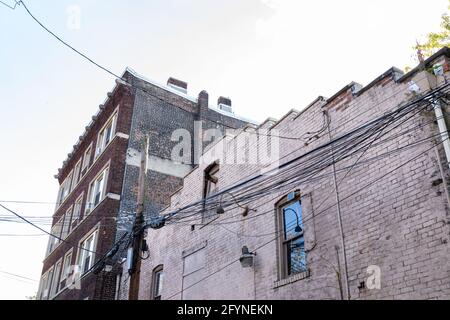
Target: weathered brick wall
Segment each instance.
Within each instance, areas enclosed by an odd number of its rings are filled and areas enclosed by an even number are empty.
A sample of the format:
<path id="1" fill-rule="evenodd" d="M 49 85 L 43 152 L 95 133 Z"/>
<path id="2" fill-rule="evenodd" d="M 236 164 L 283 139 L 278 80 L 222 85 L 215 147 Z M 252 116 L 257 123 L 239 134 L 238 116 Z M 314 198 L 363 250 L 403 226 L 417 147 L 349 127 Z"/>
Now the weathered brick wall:
<path id="1" fill-rule="evenodd" d="M 118 219 L 118 231 L 116 236 L 117 240 L 126 232 L 130 232 L 133 225 L 135 215 L 139 173 L 140 153 L 145 135 L 149 135 L 148 169 L 146 177 L 145 210 L 144 215 L 147 219 L 158 214 L 161 210 L 170 204 L 170 196 L 183 185 L 183 176 L 191 170 L 195 162 L 193 149 L 191 152 L 191 158 L 185 165 L 172 162 L 172 149 L 180 141 L 172 141 L 172 133 L 179 129 L 183 129 L 189 132 L 190 138 L 194 139 L 194 122 L 201 120 L 205 129 L 210 127 L 219 128 L 222 133 L 229 127 L 236 128 L 243 127 L 246 122 L 219 113 L 208 108 L 208 100 L 201 99 L 202 103 L 198 102 L 197 99 L 189 98 L 181 94 L 176 94 L 144 80 L 127 73 L 128 81 L 133 84 L 134 102 L 130 138 L 128 143 L 126 165 Z M 122 285 L 122 290 L 127 290 L 126 285 Z M 190 144 L 195 145 L 191 139 Z"/>
<path id="2" fill-rule="evenodd" d="M 178 299 L 182 298 L 183 251 L 190 250 L 206 240 L 206 260 L 201 281 L 193 287 L 205 299 L 341 299 L 336 270 L 339 270 L 337 256 L 342 270 L 340 235 L 336 216 L 335 195 L 330 167 L 321 172 L 325 177 L 309 182 L 300 183 L 262 197 L 250 203 L 250 208 L 256 208 L 257 212 L 250 212 L 247 218 L 242 217 L 241 209 L 227 210 L 223 216 L 207 225 L 200 225 L 200 219 L 169 223 L 162 230 L 148 230 L 147 242 L 150 248 L 150 258 L 142 262 L 140 299 L 149 299 L 153 269 L 160 264 L 164 265 L 163 299 Z M 374 144 L 358 161 L 363 165 L 355 166 L 348 175 L 346 169 L 358 160 L 359 154 L 337 164 L 337 182 L 345 177 L 339 188 L 348 264 L 349 285 L 352 299 L 382 299 L 433 298 L 450 299 L 450 266 L 448 256 L 449 214 L 434 150 L 430 148 L 440 140 L 436 138 L 418 144 L 422 139 L 438 133 L 433 112 L 427 111 L 418 114 L 388 134 L 393 139 L 380 145 Z M 409 80 L 413 80 L 425 91 L 429 89 L 426 72 L 415 73 L 411 78 L 400 78 L 397 70 L 391 70 L 359 93 L 352 93 L 352 86 L 347 87 L 326 103 L 320 100 L 302 112 L 291 112 L 273 127 L 280 136 L 302 137 L 308 132 L 319 130 L 323 125 L 322 110 L 328 110 L 332 137 L 337 137 L 393 109 L 410 98 L 406 93 Z M 290 283 L 279 283 L 277 235 L 275 204 L 289 192 L 297 189 L 301 191 L 308 267 L 311 273 L 300 279 L 290 279 Z M 203 171 L 208 164 L 201 164 L 184 179 L 184 187 L 172 197 L 172 203 L 167 212 L 202 198 Z M 284 162 L 305 153 L 330 140 L 326 130 L 306 145 L 302 139 L 280 139 L 280 155 Z M 218 174 L 220 190 L 257 173 L 259 168 L 246 165 L 230 165 L 222 164 Z M 381 268 L 381 290 L 358 289 L 359 284 L 369 276 L 366 271 L 371 264 Z M 238 260 L 242 245 L 247 245 L 251 251 L 257 249 L 254 268 L 243 269 Z M 417 155 L 416 159 L 389 174 L 388 173 Z M 394 135 L 409 129 L 412 131 L 398 137 Z M 257 152 L 256 145 L 250 145 L 250 153 Z M 377 160 L 364 163 L 377 155 Z M 413 143 L 417 145 L 397 150 Z M 439 147 L 442 162 L 443 153 Z"/>

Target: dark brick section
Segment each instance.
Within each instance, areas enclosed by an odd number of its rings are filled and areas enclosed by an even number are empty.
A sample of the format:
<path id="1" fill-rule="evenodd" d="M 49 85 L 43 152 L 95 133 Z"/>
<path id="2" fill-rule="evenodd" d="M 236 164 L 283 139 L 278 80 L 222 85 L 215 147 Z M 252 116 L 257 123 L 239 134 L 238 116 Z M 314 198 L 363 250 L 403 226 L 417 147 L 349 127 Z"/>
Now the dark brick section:
<path id="1" fill-rule="evenodd" d="M 173 147 L 180 141 L 171 141 L 172 132 L 178 129 L 186 129 L 192 138 L 198 133 L 194 132 L 194 121 L 202 121 L 203 129 L 218 128 L 222 134 L 229 128 L 241 128 L 247 124 L 243 121 L 217 112 L 208 107 L 209 96 L 205 90 L 200 93 L 196 102 L 153 85 L 134 77 L 131 80 L 135 87 L 143 89 L 136 89 L 132 125 L 129 143 L 129 149 L 140 151 L 144 135 L 149 133 L 149 155 L 158 157 L 164 160 L 170 160 Z M 172 175 L 149 170 L 147 174 L 147 193 L 145 199 L 145 215 L 148 220 L 169 204 L 171 194 L 181 187 L 183 179 Z M 117 238 L 121 237 L 124 232 L 130 230 L 133 222 L 136 205 L 137 185 L 139 170 L 137 166 L 127 164 L 123 189 L 122 191 L 120 213 L 118 219 L 118 229 Z M 191 153 L 192 164 L 196 163 L 194 157 L 194 149 Z M 204 149 L 211 142 L 207 142 L 203 144 Z M 192 148 L 195 143 L 191 142 Z"/>

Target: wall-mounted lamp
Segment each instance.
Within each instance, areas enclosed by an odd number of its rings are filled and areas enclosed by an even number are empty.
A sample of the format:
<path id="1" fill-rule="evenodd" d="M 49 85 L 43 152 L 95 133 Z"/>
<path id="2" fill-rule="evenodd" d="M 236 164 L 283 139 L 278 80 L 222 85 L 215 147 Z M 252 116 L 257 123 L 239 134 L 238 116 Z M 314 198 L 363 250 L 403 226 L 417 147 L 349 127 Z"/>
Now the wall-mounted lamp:
<path id="1" fill-rule="evenodd" d="M 225 194 L 229 194 L 232 198 L 236 205 L 244 210 L 242 214 L 243 216 L 247 216 L 250 210 L 256 212 L 257 210 L 249 208 L 248 206 L 243 206 L 238 202 L 233 194 L 229 192 L 224 192 L 220 197 L 219 204 L 217 208 L 216 209 L 216 213 L 219 214 L 224 214 L 225 212 L 224 208 L 222 205 L 222 199 Z"/>
<path id="2" fill-rule="evenodd" d="M 299 217 L 297 211 L 291 208 L 285 208 L 284 211 L 286 211 L 291 210 L 296 216 L 296 220 L 297 224 L 294 230 L 297 233 L 299 233 L 303 231 L 299 223 Z"/>
<path id="3" fill-rule="evenodd" d="M 251 267 L 253 266 L 254 256 L 257 254 L 255 253 L 249 252 L 249 250 L 247 246 L 243 246 L 242 249 L 242 254 L 239 260 L 243 268 Z"/>

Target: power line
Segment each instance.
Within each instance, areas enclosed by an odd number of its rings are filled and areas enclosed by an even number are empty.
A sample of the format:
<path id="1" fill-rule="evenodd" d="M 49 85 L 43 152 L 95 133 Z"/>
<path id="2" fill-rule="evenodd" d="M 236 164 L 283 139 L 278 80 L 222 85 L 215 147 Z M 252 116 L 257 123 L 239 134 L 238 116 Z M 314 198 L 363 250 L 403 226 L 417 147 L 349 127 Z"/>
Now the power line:
<path id="1" fill-rule="evenodd" d="M 427 142 L 431 139 L 435 137 L 441 136 L 441 134 L 439 133 L 423 139 L 417 142 L 413 143 L 407 145 L 387 152 L 368 159 L 364 161 L 360 161 L 359 165 L 367 164 L 384 157 L 389 156 L 394 154 L 419 145 Z M 256 214 L 248 216 L 242 219 L 232 220 L 232 219 L 242 215 L 240 213 L 227 218 L 222 219 L 220 222 L 212 222 L 208 225 L 219 225 L 232 224 L 260 217 L 268 213 L 273 213 L 273 209 Z M 332 174 L 330 172 L 325 174 L 309 179 L 294 181 L 286 186 L 287 189 L 291 189 L 293 185 L 297 185 L 305 183 L 323 179 Z M 175 221 L 177 220 L 170 220 L 168 225 L 173 224 L 183 224 L 187 225 L 191 222 L 198 221 L 198 217 L 197 219 Z M 263 206 L 266 202 L 270 202 L 281 197 L 277 194 L 276 196 L 272 198 L 265 201 L 265 203 L 256 206 L 252 206 L 253 209 Z M 351 168 L 353 166 L 347 166 L 336 171 L 340 172 L 345 171 Z M 286 193 L 282 190 L 279 190 L 280 193 Z M 236 209 L 236 207 L 229 209 L 231 210 Z M 315 209 L 317 210 L 320 206 Z"/>
<path id="2" fill-rule="evenodd" d="M 300 159 L 305 158 L 309 156 L 315 152 L 325 149 L 329 146 L 331 146 L 336 143 L 345 139 L 351 137 L 351 135 L 360 131 L 366 128 L 370 129 L 370 125 L 376 125 L 380 120 L 387 119 L 390 115 L 395 114 L 399 114 L 400 111 L 405 110 L 409 107 L 413 106 L 424 100 L 431 95 L 431 96 L 437 92 L 448 86 L 449 85 L 445 85 L 417 99 L 412 102 L 405 105 L 400 108 L 369 122 L 350 132 L 340 136 L 327 143 L 322 145 L 287 162 L 281 165 L 273 170 L 269 170 L 268 174 L 270 175 L 270 172 L 276 170 L 280 170 L 287 167 L 291 165 Z M 169 218 L 177 214 L 179 214 L 192 207 L 197 206 L 209 201 L 210 202 L 222 194 L 226 193 L 239 188 L 246 185 L 249 187 L 249 183 L 251 183 L 260 178 L 264 176 L 260 174 L 244 181 L 238 183 L 214 194 L 206 198 L 190 204 L 183 207 L 170 212 L 165 215 Z M 360 133 L 360 137 L 364 136 Z"/>
<path id="3" fill-rule="evenodd" d="M 0 274 L 1 273 L 14 276 L 15 277 L 16 277 L 27 280 L 35 282 L 38 282 L 38 280 L 33 279 L 23 276 L 8 272 L 0 270 Z"/>
<path id="4" fill-rule="evenodd" d="M 425 125 L 423 123 L 415 128 L 409 129 L 402 132 L 396 135 L 392 136 L 385 140 L 391 140 L 393 137 L 396 138 L 405 134 L 412 131 L 417 130 L 417 128 L 423 127 Z M 382 155 L 378 155 L 375 157 L 371 159 L 364 161 L 367 162 L 371 161 L 375 158 L 379 158 L 381 156 L 388 155 L 396 151 L 397 150 L 392 150 Z M 397 125 L 388 132 L 390 132 L 391 131 L 402 124 L 407 121 L 414 116 L 414 115 L 408 118 L 401 123 Z M 307 181 L 308 181 L 308 180 L 302 180 L 298 179 L 290 183 L 303 183 Z M 250 219 L 259 216 L 260 214 L 256 215 L 253 215 L 245 219 Z M 434 136 L 431 136 L 421 140 L 422 141 L 426 141 Z M 210 224 L 212 224 L 228 223 L 222 221 L 217 223 L 213 222 Z M 352 169 L 352 166 L 348 167 L 344 168 L 341 170 Z M 368 150 L 368 148 L 371 144 L 374 145 L 372 140 L 372 142 L 368 145 L 366 150 Z M 179 222 L 170 220 L 174 223 L 182 223 L 184 222 Z M 414 145 L 419 142 L 409 144 L 409 146 Z M 403 146 L 403 147 L 396 149 L 403 149 L 408 146 Z M 420 108 L 415 114 L 419 113 L 421 110 Z M 279 196 L 275 196 L 275 198 L 267 201 L 270 201 L 274 200 L 274 199 Z M 259 207 L 257 206 L 252 206 L 253 209 Z M 194 220 L 189 220 L 192 221 L 196 221 L 199 219 L 192 219 Z M 309 180 L 310 181 L 318 178 L 316 177 L 317 178 L 309 179 Z M 230 221 L 229 223 L 234 223 L 234 221 Z M 258 193 L 261 194 L 260 190 L 258 190 Z M 323 204 L 322 202 L 318 208 Z M 434 121 L 430 121 L 431 124 Z M 240 219 L 236 221 L 241 221 L 241 219 Z M 356 161 L 355 163 L 353 166 L 356 165 Z M 366 152 L 364 150 L 363 154 Z M 343 180 L 346 177 L 344 176 Z M 347 171 L 348 175 L 349 171 Z M 247 204 L 251 202 L 249 200 L 249 202 Z M 361 154 L 360 159 L 362 156 Z M 286 185 L 289 186 L 290 184 Z M 195 215 L 196 213 L 192 214 Z M 380 136 L 380 134 L 377 135 Z M 377 145 L 381 143 L 376 144 Z"/>
<path id="5" fill-rule="evenodd" d="M 20 219 L 48 235 L 62 242 L 68 243 L 69 244 L 73 245 L 75 244 L 62 238 L 52 234 L 53 233 L 48 232 L 42 228 L 30 221 L 14 211 L 6 207 L 0 203 L 0 207 L 11 213 Z M 98 253 L 85 248 L 77 244 L 76 243 L 75 247 L 82 250 L 93 253 Z"/>
<path id="6" fill-rule="evenodd" d="M 22 4 L 27 12 L 33 19 L 36 22 L 47 32 L 50 34 L 63 44 L 88 61 L 104 71 L 108 73 L 118 79 L 123 79 L 119 76 L 105 67 L 104 67 L 93 60 L 81 52 L 79 51 L 63 40 L 58 36 L 50 30 L 33 15 L 28 8 L 24 2 L 25 1 L 18 1 L 18 4 Z"/>
<path id="7" fill-rule="evenodd" d="M 45 234 L 0 234 L 0 237 L 31 237 L 44 236 L 48 236 Z"/>
<path id="8" fill-rule="evenodd" d="M 93 60 L 72 46 L 62 39 L 49 29 L 39 20 L 34 16 L 23 1 L 16 1 L 16 5 L 24 4 L 23 5 L 29 15 L 47 32 L 54 37 L 60 42 L 94 65 L 116 78 L 121 80 L 131 86 L 141 90 L 146 93 L 156 98 L 159 98 L 150 93 L 143 88 L 136 86 L 120 76 L 103 66 Z M 278 135 L 265 134 L 260 132 L 249 132 L 254 134 L 259 135 L 277 138 L 293 140 L 298 140 L 303 139 L 303 135 L 315 135 L 311 137 L 307 140 L 313 139 L 312 138 L 323 131 L 325 127 L 325 122 L 324 126 L 320 129 L 318 131 L 308 132 L 299 137 L 284 136 Z M 205 116 L 205 119 L 218 124 L 229 128 L 236 129 L 236 128 L 217 121 Z M 390 96 L 394 96 L 397 92 Z M 391 97 L 389 97 L 384 100 L 386 100 Z M 180 107 L 175 105 L 173 106 Z"/>
<path id="9" fill-rule="evenodd" d="M 2 4 L 7 7 L 13 10 L 15 10 L 16 6 L 19 5 L 19 4 L 16 0 L 14 6 L 12 6 L 8 4 L 3 1 L 0 0 L 0 4 Z"/>

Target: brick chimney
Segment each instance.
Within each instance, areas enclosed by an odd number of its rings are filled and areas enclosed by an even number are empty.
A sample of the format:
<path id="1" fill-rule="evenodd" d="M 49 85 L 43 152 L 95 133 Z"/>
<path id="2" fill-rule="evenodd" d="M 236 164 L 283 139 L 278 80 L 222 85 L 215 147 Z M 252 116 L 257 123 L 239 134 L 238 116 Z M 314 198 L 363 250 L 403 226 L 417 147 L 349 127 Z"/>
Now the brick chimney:
<path id="1" fill-rule="evenodd" d="M 199 93 L 198 97 L 199 113 L 200 115 L 205 114 L 208 112 L 209 98 L 209 94 L 207 93 L 208 92 L 204 90 Z"/>
<path id="2" fill-rule="evenodd" d="M 168 86 L 183 93 L 187 93 L 187 82 L 186 82 L 170 77 L 167 82 L 167 86 Z"/>
<path id="3" fill-rule="evenodd" d="M 231 99 L 226 97 L 220 96 L 218 100 L 218 108 L 224 111 L 228 112 L 233 113 L 232 108 L 232 104 Z"/>

